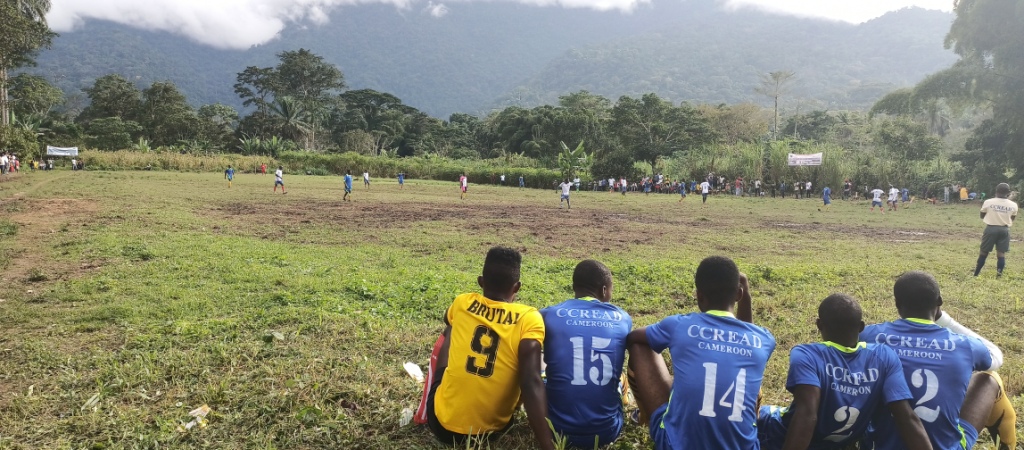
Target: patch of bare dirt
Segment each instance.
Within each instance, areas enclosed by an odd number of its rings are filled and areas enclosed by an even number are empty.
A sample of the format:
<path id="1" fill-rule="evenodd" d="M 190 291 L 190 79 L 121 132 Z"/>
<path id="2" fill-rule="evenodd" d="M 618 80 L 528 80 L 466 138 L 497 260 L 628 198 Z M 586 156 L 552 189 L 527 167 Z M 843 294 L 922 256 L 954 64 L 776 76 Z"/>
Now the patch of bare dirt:
<path id="1" fill-rule="evenodd" d="M 35 272 L 46 276 L 45 280 L 35 281 L 52 281 L 76 276 L 77 273 L 92 270 L 99 266 L 99 262 L 84 262 L 69 267 L 57 265 L 48 255 L 48 249 L 58 244 L 59 233 L 68 227 L 87 223 L 98 214 L 99 206 L 95 201 L 79 199 L 65 199 L 27 200 L 22 193 L 18 193 L 0 203 L 0 210 L 9 213 L 8 220 L 16 224 L 18 228 L 12 245 L 9 249 L 10 263 L 0 276 L 0 280 L 7 285 L 28 285 L 30 276 Z"/>
<path id="2" fill-rule="evenodd" d="M 685 239 L 685 233 L 680 233 L 680 228 L 692 225 L 687 218 L 655 218 L 632 214 L 611 214 L 600 210 L 544 208 L 519 205 L 513 207 L 497 204 L 469 204 L 439 205 L 435 203 L 348 203 L 311 201 L 298 205 L 280 205 L 228 204 L 214 207 L 211 213 L 242 224 L 261 225 L 260 230 L 254 230 L 251 234 L 266 239 L 281 239 L 311 227 L 337 227 L 340 233 L 361 230 L 359 239 L 372 241 L 392 230 L 410 230 L 439 223 L 456 228 L 465 236 L 480 237 L 484 246 L 512 242 L 525 243 L 522 250 L 584 255 L 597 251 L 620 250 L 631 246 L 677 242 Z"/>

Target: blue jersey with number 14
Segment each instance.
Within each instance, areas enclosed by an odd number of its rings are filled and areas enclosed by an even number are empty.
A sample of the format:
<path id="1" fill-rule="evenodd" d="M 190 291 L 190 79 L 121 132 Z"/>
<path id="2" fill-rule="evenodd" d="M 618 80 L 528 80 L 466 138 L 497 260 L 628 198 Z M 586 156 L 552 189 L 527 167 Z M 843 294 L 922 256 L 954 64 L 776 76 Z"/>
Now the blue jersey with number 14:
<path id="1" fill-rule="evenodd" d="M 594 436 L 601 436 L 601 445 L 608 444 L 618 436 L 623 424 L 622 404 L 619 393 L 619 382 L 624 362 L 626 337 L 632 327 L 632 318 L 619 307 L 593 299 L 572 299 L 540 311 L 545 323 L 544 359 L 546 366 L 549 418 L 553 426 L 560 434 L 577 437 L 581 441 L 573 443 L 590 449 L 594 444 Z"/>
<path id="2" fill-rule="evenodd" d="M 646 328 L 647 340 L 654 351 L 661 352 L 667 348 L 670 352 L 674 374 L 671 394 L 660 424 L 650 424 L 665 429 L 665 447 L 675 449 L 716 449 L 749 450 L 758 448 L 756 429 L 756 404 L 766 364 L 776 345 L 775 338 L 764 328 L 741 321 L 722 311 L 672 316 Z"/>
<path id="3" fill-rule="evenodd" d="M 935 450 L 948 450 L 960 447 L 962 437 L 959 427 L 959 413 L 973 371 L 989 370 L 992 362 L 990 352 L 979 339 L 957 334 L 930 321 L 900 319 L 896 321 L 868 326 L 861 334 L 862 340 L 892 347 L 902 362 L 904 377 L 910 385 L 913 396 L 912 405 L 920 418 Z M 886 410 L 872 418 L 873 430 L 870 439 L 878 450 L 896 450 L 904 447 L 890 415 Z"/>

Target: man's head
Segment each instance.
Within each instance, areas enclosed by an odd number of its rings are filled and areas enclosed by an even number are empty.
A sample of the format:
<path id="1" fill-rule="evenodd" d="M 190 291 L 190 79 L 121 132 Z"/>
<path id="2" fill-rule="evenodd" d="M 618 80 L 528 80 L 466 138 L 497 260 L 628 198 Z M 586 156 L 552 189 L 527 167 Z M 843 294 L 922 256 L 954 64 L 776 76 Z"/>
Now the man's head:
<path id="1" fill-rule="evenodd" d="M 232 165 L 229 165 L 228 168 L 231 169 L 232 167 Z"/>
<path id="2" fill-rule="evenodd" d="M 733 306 L 738 300 L 741 294 L 739 269 L 730 258 L 719 256 L 713 256 L 704 259 L 699 265 L 695 273 L 695 283 L 698 306 L 701 311 L 714 310 L 731 310 Z"/>
<path id="3" fill-rule="evenodd" d="M 996 196 L 1000 198 L 1007 198 L 1010 193 L 1010 188 L 1009 184 L 1005 183 L 1000 183 L 996 188 Z"/>
<path id="4" fill-rule="evenodd" d="M 598 261 L 594 260 L 584 260 L 577 265 L 574 271 L 572 279 L 574 292 L 577 298 L 588 297 L 593 297 L 603 302 L 607 302 L 611 301 L 613 285 L 611 272 L 605 265 Z"/>
<path id="5" fill-rule="evenodd" d="M 897 310 L 902 318 L 915 318 L 929 320 L 934 320 L 942 304 L 942 300 L 938 283 L 932 275 L 921 271 L 911 271 L 903 274 L 896 280 L 893 290 Z"/>
<path id="6" fill-rule="evenodd" d="M 847 294 L 837 293 L 826 297 L 819 306 L 818 311 L 817 325 L 823 339 L 833 341 L 846 341 L 852 335 L 854 340 L 864 328 L 863 315 L 861 307 L 856 299 Z"/>
<path id="7" fill-rule="evenodd" d="M 278 169 L 279 170 L 283 170 L 283 166 L 279 166 Z"/>
<path id="8" fill-rule="evenodd" d="M 345 173 L 347 174 L 345 175 L 350 175 L 350 170 L 347 169 Z"/>
<path id="9" fill-rule="evenodd" d="M 487 297 L 496 300 L 513 301 L 520 287 L 520 270 L 522 258 L 520 253 L 514 249 L 503 247 L 493 247 L 487 253 L 484 264 L 482 274 L 478 279 L 478 283 Z"/>

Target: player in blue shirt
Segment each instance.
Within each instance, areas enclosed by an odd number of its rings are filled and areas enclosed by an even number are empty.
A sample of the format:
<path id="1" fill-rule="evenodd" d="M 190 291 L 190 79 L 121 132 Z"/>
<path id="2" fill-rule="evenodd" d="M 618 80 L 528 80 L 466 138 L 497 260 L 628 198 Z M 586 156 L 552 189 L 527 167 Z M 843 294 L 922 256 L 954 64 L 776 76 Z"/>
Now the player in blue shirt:
<path id="1" fill-rule="evenodd" d="M 863 437 L 873 413 L 887 405 L 904 444 L 901 448 L 912 450 L 933 449 L 922 425 L 908 402 L 912 397 L 903 376 L 902 367 L 896 354 L 889 346 L 858 342 L 858 335 L 864 328 L 861 308 L 855 299 L 845 294 L 833 294 L 822 301 L 818 309 L 817 326 L 824 342 L 798 345 L 791 350 L 786 388 L 795 397 L 789 409 L 768 405 L 761 408 L 757 422 L 758 436 L 763 450 L 822 450 L 841 449 Z"/>
<path id="2" fill-rule="evenodd" d="M 404 172 L 399 172 L 397 175 L 398 181 L 399 187 L 400 185 L 400 190 L 404 188 L 404 184 L 405 176 Z"/>
<path id="3" fill-rule="evenodd" d="M 224 173 L 225 177 L 228 181 L 228 185 L 231 189 L 234 173 L 235 171 L 231 165 L 229 165 L 227 169 L 226 169 Z"/>
<path id="4" fill-rule="evenodd" d="M 565 438 L 572 447 L 588 449 L 609 444 L 620 435 L 623 425 L 623 414 L 619 383 L 625 358 L 626 337 L 632 328 L 632 319 L 625 311 L 609 303 L 612 296 L 612 274 L 604 264 L 593 260 L 584 260 L 577 265 L 573 274 L 573 289 L 576 298 L 541 310 L 545 325 L 544 356 L 547 377 L 548 417 L 555 431 Z"/>
<path id="5" fill-rule="evenodd" d="M 344 190 L 343 201 L 352 201 L 349 197 L 352 191 L 352 184 L 353 180 L 349 170 L 346 170 L 346 174 L 344 177 Z"/>
<path id="6" fill-rule="evenodd" d="M 525 186 L 525 181 L 523 176 L 521 175 L 518 180 L 519 184 L 519 188 L 524 188 Z"/>
<path id="7" fill-rule="evenodd" d="M 995 373 L 973 372 L 999 369 L 1002 363 L 1002 353 L 997 347 L 956 322 L 941 310 L 942 300 L 938 283 L 929 273 L 913 271 L 901 275 L 895 283 L 893 291 L 900 320 L 868 326 L 861 334 L 862 340 L 892 347 L 902 362 L 904 375 L 911 388 L 913 406 L 936 450 L 972 449 L 977 439 L 978 430 L 987 425 L 997 426 L 992 436 L 1000 435 L 1001 443 L 1015 449 L 1015 434 L 1011 425 L 1008 433 L 999 433 L 998 424 L 986 420 L 992 415 L 996 421 L 1003 419 L 1006 424 L 1014 424 L 1016 415 L 1001 389 L 1001 381 Z M 891 416 L 885 412 L 872 418 L 872 429 L 860 449 L 897 450 L 903 447 L 893 427 Z M 938 325 L 937 321 L 947 324 L 949 328 Z"/>
<path id="8" fill-rule="evenodd" d="M 830 209 L 831 203 L 831 189 L 826 186 L 822 192 L 823 206 L 826 210 Z"/>
<path id="9" fill-rule="evenodd" d="M 766 329 L 749 323 L 751 319 L 750 295 L 746 280 L 732 260 L 724 257 L 709 257 L 701 262 L 695 273 L 696 294 L 699 313 L 669 316 L 657 324 L 635 330 L 628 335 L 630 385 L 639 406 L 641 420 L 647 423 L 656 449 L 705 449 L 756 450 L 758 446 L 756 428 L 756 406 L 766 364 L 775 347 L 775 339 Z M 675 376 L 670 376 L 661 351 L 669 349 Z"/>

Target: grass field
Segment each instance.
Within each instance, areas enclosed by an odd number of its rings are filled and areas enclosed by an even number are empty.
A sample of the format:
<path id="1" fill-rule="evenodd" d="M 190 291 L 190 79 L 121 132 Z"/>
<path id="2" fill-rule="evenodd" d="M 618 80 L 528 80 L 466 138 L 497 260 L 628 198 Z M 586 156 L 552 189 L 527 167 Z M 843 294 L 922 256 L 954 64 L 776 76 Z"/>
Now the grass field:
<path id="1" fill-rule="evenodd" d="M 694 196 L 679 204 L 675 195 L 574 193 L 572 211 L 559 210 L 557 192 L 471 185 L 468 199 L 460 202 L 454 183 L 409 181 L 401 192 L 393 180 L 377 180 L 369 192 L 357 183 L 353 203 L 341 203 L 341 178 L 287 176 L 288 195 L 272 194 L 273 176 L 240 175 L 230 190 L 220 175 L 155 172 L 52 172 L 0 177 L 0 448 L 196 448 L 241 449 L 363 448 L 440 448 L 422 427 L 398 427 L 402 409 L 415 407 L 422 388 L 401 369 L 406 360 L 425 366 L 445 308 L 456 294 L 474 290 L 486 248 L 502 243 L 524 251 L 522 302 L 542 308 L 571 297 L 570 274 L 577 261 L 591 256 L 608 264 L 615 276 L 615 301 L 631 313 L 637 326 L 652 323 L 667 315 L 695 311 L 692 272 L 703 257 L 715 254 L 732 256 L 751 279 L 756 321 L 772 330 L 780 343 L 766 372 L 765 401 L 787 403 L 784 384 L 788 350 L 795 344 L 818 340 L 813 325 L 817 303 L 831 292 L 848 292 L 861 300 L 871 323 L 896 318 L 891 296 L 892 281 L 904 270 L 923 269 L 937 275 L 948 313 L 1003 347 L 1007 361 L 1001 372 L 1012 395 L 1024 391 L 1024 335 L 1019 318 L 1024 281 L 1024 245 L 1015 242 L 1004 279 L 994 279 L 994 255 L 980 279 L 971 278 L 982 227 L 976 205 L 933 206 L 920 202 L 893 214 L 869 214 L 866 203 L 837 202 L 831 211 L 819 213 L 817 200 L 711 198 L 704 209 Z M 530 430 L 522 420 L 505 436 L 488 444 L 493 448 L 530 448 Z M 208 427 L 183 433 L 176 430 L 203 403 L 212 407 Z M 647 448 L 646 430 L 631 423 L 615 449 Z"/>

